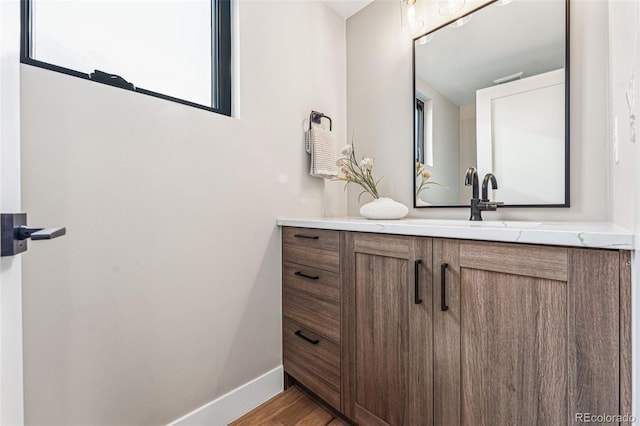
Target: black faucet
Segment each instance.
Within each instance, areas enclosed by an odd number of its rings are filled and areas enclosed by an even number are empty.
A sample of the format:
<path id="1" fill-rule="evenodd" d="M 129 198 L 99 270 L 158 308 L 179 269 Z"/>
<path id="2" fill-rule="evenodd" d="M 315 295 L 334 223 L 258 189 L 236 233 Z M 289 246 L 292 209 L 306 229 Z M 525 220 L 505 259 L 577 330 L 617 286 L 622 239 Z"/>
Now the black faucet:
<path id="1" fill-rule="evenodd" d="M 482 187 L 482 197 L 481 201 L 484 202 L 489 202 L 488 193 L 488 186 L 490 180 L 492 188 L 493 190 L 498 189 L 498 186 L 497 181 L 495 177 L 492 173 L 487 173 L 484 177 Z"/>
<path id="2" fill-rule="evenodd" d="M 474 167 L 469 167 L 466 173 L 465 182 L 465 186 L 468 186 L 472 185 L 472 198 L 479 198 L 479 184 L 478 180 L 477 171 Z"/>
<path id="3" fill-rule="evenodd" d="M 469 167 L 465 177 L 465 186 L 472 186 L 472 197 L 470 201 L 471 212 L 470 219 L 472 221 L 482 221 L 481 211 L 494 211 L 504 203 L 500 202 L 490 202 L 488 196 L 488 186 L 490 181 L 493 189 L 498 189 L 498 185 L 495 176 L 491 173 L 487 173 L 483 179 L 482 190 L 482 199 L 479 198 L 479 183 L 476 169 L 473 167 Z"/>

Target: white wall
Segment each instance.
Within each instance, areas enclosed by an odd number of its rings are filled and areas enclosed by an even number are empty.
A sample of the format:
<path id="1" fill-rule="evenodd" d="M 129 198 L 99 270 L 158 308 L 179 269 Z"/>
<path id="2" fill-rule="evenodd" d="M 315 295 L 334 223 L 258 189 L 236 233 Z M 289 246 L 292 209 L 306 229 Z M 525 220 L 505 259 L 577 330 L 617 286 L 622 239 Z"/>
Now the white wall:
<path id="1" fill-rule="evenodd" d="M 402 34 L 399 23 L 399 1 L 376 0 L 347 21 L 347 66 L 348 134 L 355 133 L 359 152 L 376 158 L 376 174 L 384 177 L 380 185 L 381 193 L 412 207 L 412 170 L 409 166 L 412 153 L 412 41 Z M 603 1 L 571 1 L 571 44 L 570 49 L 571 77 L 571 209 L 502 209 L 484 214 L 486 219 L 606 221 L 608 217 L 608 203 L 607 164 L 602 160 L 608 156 L 606 115 L 607 107 L 607 3 Z M 468 218 L 468 209 L 429 209 L 410 209 L 410 216 L 434 218 Z M 434 28 L 446 20 L 437 13 L 438 2 L 427 2 L 428 28 Z M 349 192 L 348 210 L 351 215 L 357 215 L 358 206 L 354 190 Z M 474 7 L 479 2 L 468 2 L 466 8 Z M 370 87 L 379 88 L 374 93 Z M 495 195 L 499 201 L 499 189 Z"/>
<path id="2" fill-rule="evenodd" d="M 428 96 L 432 101 L 432 129 L 426 129 L 433 132 L 433 167 L 427 167 L 433 174 L 431 181 L 437 182 L 448 187 L 449 189 L 435 185 L 428 185 L 426 189 L 421 192 L 420 197 L 423 201 L 433 204 L 456 204 L 460 196 L 459 191 L 460 179 L 456 169 L 447 166 L 453 162 L 457 162 L 459 157 L 460 125 L 460 108 L 450 100 L 418 78 L 416 82 L 416 91 Z"/>
<path id="3" fill-rule="evenodd" d="M 458 164 L 458 176 L 460 176 L 460 184 L 465 183 L 461 176 L 464 176 L 469 166 L 473 166 L 477 168 L 477 155 L 476 132 L 476 106 L 474 104 L 460 107 L 460 127 L 459 131 L 460 135 L 459 148 L 460 156 Z M 469 199 L 468 191 L 462 191 L 458 195 L 457 203 L 467 203 Z"/>
<path id="4" fill-rule="evenodd" d="M 68 236 L 45 244 L 33 243 L 24 259 L 24 343 L 26 423 L 31 424 L 159 424 L 171 421 L 281 364 L 281 332 L 280 237 L 275 222 L 278 216 L 345 215 L 346 203 L 342 183 L 328 183 L 308 176 L 308 159 L 303 146 L 304 122 L 313 108 L 332 116 L 339 145 L 346 144 L 345 21 L 320 2 L 242 1 L 239 6 L 240 117 L 231 118 L 28 66 L 22 66 L 23 202 L 33 224 L 67 225 Z"/>
<path id="5" fill-rule="evenodd" d="M 611 189 L 609 196 L 611 207 L 611 221 L 632 230 L 640 231 L 640 184 L 640 172 L 638 168 L 640 164 L 640 134 L 638 134 L 638 121 L 640 121 L 640 49 L 640 6 L 637 1 L 627 0 L 609 0 L 609 55 L 608 59 L 609 69 L 609 109 L 608 114 L 609 132 L 608 141 L 610 149 L 608 160 L 611 170 Z M 633 107 L 636 117 L 636 142 L 631 142 L 631 130 L 630 111 L 627 100 L 627 92 L 632 93 L 635 101 Z M 617 161 L 615 153 L 615 121 L 616 117 L 618 121 L 617 132 Z M 630 87 L 633 75 L 635 75 L 635 91 Z"/>

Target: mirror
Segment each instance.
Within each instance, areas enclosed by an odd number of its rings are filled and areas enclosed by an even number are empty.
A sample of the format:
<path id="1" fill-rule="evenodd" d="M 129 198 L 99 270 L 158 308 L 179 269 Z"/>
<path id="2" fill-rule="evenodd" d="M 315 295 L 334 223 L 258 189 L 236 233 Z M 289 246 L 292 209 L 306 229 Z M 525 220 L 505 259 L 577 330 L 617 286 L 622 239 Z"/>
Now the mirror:
<path id="1" fill-rule="evenodd" d="M 416 164 L 414 184 L 414 207 L 468 207 L 472 189 L 463 185 L 467 167 L 476 167 L 481 184 L 484 175 L 490 171 L 497 177 L 499 189 L 490 193 L 491 201 L 503 201 L 506 207 L 569 207 L 568 62 L 568 3 L 564 0 L 497 0 L 414 40 L 414 157 Z"/>

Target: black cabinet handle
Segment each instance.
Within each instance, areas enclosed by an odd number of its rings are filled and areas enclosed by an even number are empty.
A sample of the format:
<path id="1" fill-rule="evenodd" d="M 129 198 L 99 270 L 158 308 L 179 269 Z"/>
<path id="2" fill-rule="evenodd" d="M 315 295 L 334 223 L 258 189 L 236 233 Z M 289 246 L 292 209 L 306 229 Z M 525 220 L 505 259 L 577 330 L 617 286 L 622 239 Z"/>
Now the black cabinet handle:
<path id="1" fill-rule="evenodd" d="M 318 240 L 319 238 L 319 236 L 312 236 L 301 234 L 295 234 L 294 237 L 297 238 L 310 239 L 314 240 Z"/>
<path id="2" fill-rule="evenodd" d="M 315 345 L 319 344 L 319 340 L 315 339 L 315 340 L 308 337 L 303 334 L 301 330 L 299 330 L 294 333 L 294 334 L 299 337 L 314 345 Z"/>
<path id="3" fill-rule="evenodd" d="M 442 263 L 441 266 L 441 311 L 446 311 L 449 309 L 446 303 L 446 275 L 448 264 L 449 263 Z"/>
<path id="4" fill-rule="evenodd" d="M 312 280 L 318 280 L 319 278 L 319 276 L 315 276 L 304 274 L 303 272 L 299 271 L 298 271 L 294 273 L 294 275 L 298 276 Z"/>
<path id="5" fill-rule="evenodd" d="M 422 262 L 422 260 L 416 260 L 414 263 L 414 302 L 416 304 L 420 304 L 422 303 L 422 299 L 420 297 L 420 289 L 419 274 L 420 266 Z"/>

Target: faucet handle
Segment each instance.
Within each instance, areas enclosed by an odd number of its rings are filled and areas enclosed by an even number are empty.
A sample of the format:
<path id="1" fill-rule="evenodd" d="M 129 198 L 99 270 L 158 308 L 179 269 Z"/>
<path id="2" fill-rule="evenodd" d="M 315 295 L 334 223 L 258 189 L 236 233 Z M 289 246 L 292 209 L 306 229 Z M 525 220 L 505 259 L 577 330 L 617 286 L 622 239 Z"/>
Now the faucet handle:
<path id="1" fill-rule="evenodd" d="M 498 207 L 504 206 L 504 202 L 479 201 L 478 205 L 479 209 L 485 211 L 496 211 Z"/>
<path id="2" fill-rule="evenodd" d="M 496 177 L 491 173 L 487 173 L 484 177 L 482 185 L 482 197 L 481 201 L 486 202 L 490 201 L 489 200 L 488 193 L 488 187 L 490 181 L 493 190 L 498 189 L 498 185 Z"/>

